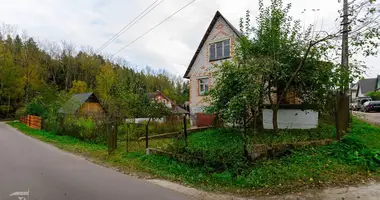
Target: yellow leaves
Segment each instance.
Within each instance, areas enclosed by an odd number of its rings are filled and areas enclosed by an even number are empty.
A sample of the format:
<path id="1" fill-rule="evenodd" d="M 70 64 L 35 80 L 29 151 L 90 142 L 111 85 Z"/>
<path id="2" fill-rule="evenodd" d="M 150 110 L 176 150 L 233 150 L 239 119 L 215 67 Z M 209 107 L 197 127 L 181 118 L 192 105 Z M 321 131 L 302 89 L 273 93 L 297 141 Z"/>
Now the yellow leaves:
<path id="1" fill-rule="evenodd" d="M 96 76 L 96 80 L 97 86 L 96 90 L 98 94 L 103 101 L 103 102 L 107 102 L 107 100 L 110 94 L 109 95 L 112 86 L 115 82 L 116 76 L 116 74 L 111 64 L 110 63 L 106 63 L 102 65 L 100 69 L 100 73 Z"/>
<path id="2" fill-rule="evenodd" d="M 70 93 L 73 94 L 83 93 L 87 92 L 87 84 L 86 82 L 74 80 L 72 83 L 73 86 L 72 87 L 70 90 Z"/>

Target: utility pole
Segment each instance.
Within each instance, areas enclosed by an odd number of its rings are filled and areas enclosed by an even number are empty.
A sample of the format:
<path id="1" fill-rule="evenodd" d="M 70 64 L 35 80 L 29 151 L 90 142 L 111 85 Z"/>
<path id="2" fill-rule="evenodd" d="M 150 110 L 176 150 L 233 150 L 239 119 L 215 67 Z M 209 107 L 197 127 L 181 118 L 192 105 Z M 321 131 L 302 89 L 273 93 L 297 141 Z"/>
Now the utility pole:
<path id="1" fill-rule="evenodd" d="M 343 0 L 343 19 L 342 24 L 343 28 L 342 35 L 342 40 L 341 75 L 341 84 L 339 92 L 339 96 L 337 104 L 337 115 L 336 120 L 339 120 L 336 122 L 337 128 L 337 140 L 346 133 L 349 126 L 350 117 L 349 106 L 349 99 L 347 93 L 349 86 L 349 58 L 348 36 L 349 32 L 349 21 L 348 16 L 349 18 L 348 7 L 348 0 Z"/>

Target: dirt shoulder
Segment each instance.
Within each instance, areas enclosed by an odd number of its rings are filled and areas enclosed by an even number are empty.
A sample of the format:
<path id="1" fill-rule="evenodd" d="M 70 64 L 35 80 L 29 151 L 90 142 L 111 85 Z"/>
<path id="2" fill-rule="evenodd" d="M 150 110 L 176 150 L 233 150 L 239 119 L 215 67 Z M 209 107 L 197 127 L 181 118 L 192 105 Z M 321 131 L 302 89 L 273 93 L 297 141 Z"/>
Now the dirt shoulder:
<path id="1" fill-rule="evenodd" d="M 303 192 L 281 195 L 272 196 L 252 197 L 240 197 L 231 195 L 219 194 L 207 192 L 170 182 L 169 181 L 153 179 L 148 181 L 155 184 L 189 195 L 201 200 L 269 200 L 281 200 L 285 199 L 290 200 L 338 200 L 336 199 L 343 200 L 341 199 L 348 200 L 360 199 L 371 200 L 378 200 L 380 195 L 380 183 L 373 182 L 367 185 L 353 186 L 339 187 L 335 187 L 329 188 L 322 190 L 308 190 Z"/>

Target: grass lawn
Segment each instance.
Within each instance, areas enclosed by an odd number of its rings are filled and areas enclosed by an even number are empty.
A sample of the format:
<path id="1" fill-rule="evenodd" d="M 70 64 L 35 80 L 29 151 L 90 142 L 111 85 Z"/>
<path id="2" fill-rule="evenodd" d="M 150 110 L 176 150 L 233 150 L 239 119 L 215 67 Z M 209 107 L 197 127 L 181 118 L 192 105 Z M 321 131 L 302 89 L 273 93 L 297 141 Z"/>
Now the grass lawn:
<path id="1" fill-rule="evenodd" d="M 10 124 L 26 134 L 52 144 L 67 151 L 84 155 L 96 162 L 119 168 L 129 174 L 135 174 L 143 176 L 163 178 L 206 190 L 229 192 L 243 194 L 285 193 L 291 191 L 297 191 L 307 188 L 321 187 L 339 184 L 359 183 L 368 179 L 380 177 L 377 160 L 378 153 L 380 149 L 380 128 L 354 119 L 352 126 L 352 133 L 344 139 L 344 142 L 322 147 L 306 149 L 302 151 L 294 151 L 290 156 L 286 156 L 279 159 L 261 161 L 252 166 L 245 167 L 239 166 L 229 166 L 229 169 L 216 171 L 207 165 L 193 165 L 182 163 L 167 157 L 152 155 L 148 156 L 144 155 L 144 141 L 130 145 L 130 153 L 125 153 L 125 144 L 120 143 L 118 149 L 111 155 L 107 155 L 107 148 L 102 145 L 87 143 L 68 136 L 60 136 L 50 133 L 31 129 L 22 124 L 13 122 Z M 223 135 L 218 132 L 206 131 L 190 135 L 188 149 L 196 151 L 201 149 L 210 157 L 226 154 L 228 159 L 239 159 L 242 152 L 241 137 L 227 131 Z M 163 140 L 150 140 L 150 147 L 161 147 L 172 143 L 171 139 Z M 273 136 L 272 142 L 289 140 L 279 139 Z M 333 134 L 330 129 L 326 129 L 326 135 Z M 235 173 L 235 168 L 239 168 L 239 174 Z M 306 138 L 300 134 L 300 138 Z"/>

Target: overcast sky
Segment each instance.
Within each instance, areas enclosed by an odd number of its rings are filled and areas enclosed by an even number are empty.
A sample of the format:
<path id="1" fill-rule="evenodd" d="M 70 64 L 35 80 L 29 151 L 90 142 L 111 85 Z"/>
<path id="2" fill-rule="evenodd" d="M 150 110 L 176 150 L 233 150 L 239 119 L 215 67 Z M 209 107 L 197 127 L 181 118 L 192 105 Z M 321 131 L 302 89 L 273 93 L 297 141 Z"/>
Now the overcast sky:
<path id="1" fill-rule="evenodd" d="M 152 3 L 155 0 L 11 0 L 0 0 L 0 20 L 7 24 L 16 25 L 27 32 L 29 36 L 44 40 L 59 42 L 65 40 L 79 46 L 90 46 L 96 49 L 98 48 Z M 183 75 L 196 49 L 214 14 L 218 10 L 234 25 L 238 28 L 240 17 L 244 17 L 247 9 L 252 12 L 253 17 L 257 14 L 258 0 L 198 0 L 151 32 L 116 55 L 124 58 L 134 65 L 143 68 L 148 65 L 155 69 L 162 68 L 176 75 Z M 337 0 L 284 0 L 284 3 L 292 3 L 291 15 L 296 19 L 302 20 L 302 24 L 306 25 L 317 22 L 317 27 L 327 30 L 334 28 L 335 20 L 338 16 L 337 10 L 341 7 Z M 103 53 L 113 54 L 121 48 L 179 9 L 192 0 L 164 0 L 160 5 L 134 26 L 103 50 Z M 380 73 L 380 58 L 366 58 L 366 63 L 369 68 L 366 77 L 373 77 Z M 312 11 L 312 9 L 319 9 L 319 11 Z M 302 13 L 305 8 L 306 12 Z"/>

